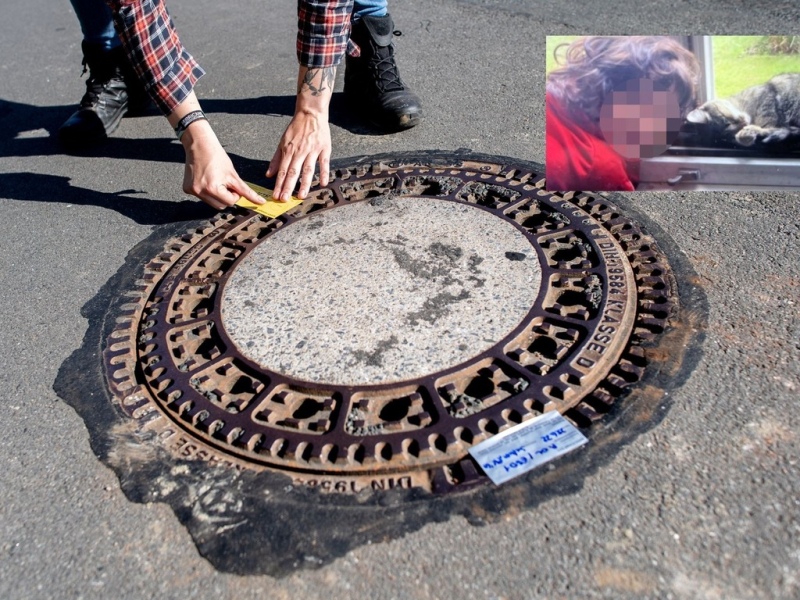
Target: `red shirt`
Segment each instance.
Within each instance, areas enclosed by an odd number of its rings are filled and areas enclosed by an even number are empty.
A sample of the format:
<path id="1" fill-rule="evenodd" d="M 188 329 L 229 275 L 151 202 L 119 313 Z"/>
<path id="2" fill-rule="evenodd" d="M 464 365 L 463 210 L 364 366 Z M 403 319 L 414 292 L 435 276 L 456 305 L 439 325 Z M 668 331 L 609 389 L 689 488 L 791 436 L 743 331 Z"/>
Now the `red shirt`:
<path id="1" fill-rule="evenodd" d="M 554 97 L 548 94 L 546 98 L 546 189 L 553 191 L 634 191 L 633 173 L 635 165 L 628 162 L 603 140 L 581 128 L 570 119 L 567 112 Z"/>

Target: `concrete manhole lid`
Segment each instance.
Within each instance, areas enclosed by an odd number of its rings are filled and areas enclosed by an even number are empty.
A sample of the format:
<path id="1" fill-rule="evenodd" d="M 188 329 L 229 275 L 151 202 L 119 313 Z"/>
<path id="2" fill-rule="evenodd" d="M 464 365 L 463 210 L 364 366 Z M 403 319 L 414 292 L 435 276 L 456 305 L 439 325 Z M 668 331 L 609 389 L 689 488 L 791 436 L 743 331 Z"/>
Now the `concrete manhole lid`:
<path id="1" fill-rule="evenodd" d="M 236 208 L 172 242 L 150 263 L 108 340 L 105 355 L 106 372 L 114 398 L 124 413 L 176 458 L 203 460 L 241 470 L 281 472 L 301 486 L 351 493 L 409 487 L 437 493 L 469 488 L 486 480 L 467 453 L 473 445 L 513 425 L 548 411 L 558 411 L 584 429 L 600 419 L 648 367 L 646 347 L 654 345 L 675 318 L 679 308 L 675 277 L 656 241 L 607 199 L 580 193 L 546 193 L 541 172 L 527 164 L 440 157 L 430 162 L 408 160 L 364 162 L 335 170 L 331 185 L 313 191 L 301 205 L 275 220 Z"/>
<path id="2" fill-rule="evenodd" d="M 222 294 L 222 320 L 229 337 L 243 354 L 267 370 L 321 385 L 377 385 L 423 377 L 466 361 L 493 346 L 525 318 L 540 291 L 541 269 L 528 238 L 516 227 L 470 205 L 430 198 L 383 197 L 344 205 L 335 210 L 318 212 L 265 238 L 233 271 Z"/>

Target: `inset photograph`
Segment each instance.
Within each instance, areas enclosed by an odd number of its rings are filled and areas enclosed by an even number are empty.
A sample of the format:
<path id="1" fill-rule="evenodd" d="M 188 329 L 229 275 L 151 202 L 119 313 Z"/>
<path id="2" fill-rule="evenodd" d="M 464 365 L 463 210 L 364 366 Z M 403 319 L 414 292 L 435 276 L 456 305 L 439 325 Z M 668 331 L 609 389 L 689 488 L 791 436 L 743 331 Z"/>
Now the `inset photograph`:
<path id="1" fill-rule="evenodd" d="M 546 47 L 546 186 L 549 191 L 722 190 L 800 190 L 800 36 L 697 36 L 548 36 Z"/>

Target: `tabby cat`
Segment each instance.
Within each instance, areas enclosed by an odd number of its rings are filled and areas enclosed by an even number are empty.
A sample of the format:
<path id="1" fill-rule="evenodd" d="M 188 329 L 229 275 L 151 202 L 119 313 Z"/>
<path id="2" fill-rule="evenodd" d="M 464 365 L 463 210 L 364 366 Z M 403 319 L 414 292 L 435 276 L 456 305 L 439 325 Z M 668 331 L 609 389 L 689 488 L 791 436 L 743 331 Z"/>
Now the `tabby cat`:
<path id="1" fill-rule="evenodd" d="M 775 76 L 766 83 L 748 88 L 726 99 L 713 100 L 690 112 L 686 118 L 688 122 L 694 124 L 697 132 L 711 141 L 733 142 L 738 145 L 748 147 L 757 144 L 800 144 L 800 73 L 789 73 Z"/>

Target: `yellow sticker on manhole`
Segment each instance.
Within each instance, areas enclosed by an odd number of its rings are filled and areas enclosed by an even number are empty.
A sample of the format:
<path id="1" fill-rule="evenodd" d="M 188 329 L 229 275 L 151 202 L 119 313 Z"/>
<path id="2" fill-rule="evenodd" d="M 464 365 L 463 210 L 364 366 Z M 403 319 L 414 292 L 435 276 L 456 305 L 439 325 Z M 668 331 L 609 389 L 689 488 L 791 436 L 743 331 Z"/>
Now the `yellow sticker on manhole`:
<path id="1" fill-rule="evenodd" d="M 292 196 L 287 202 L 279 201 L 274 199 L 272 190 L 245 181 L 248 186 L 265 199 L 265 203 L 260 205 L 253 203 L 242 196 L 236 203 L 236 206 L 252 210 L 258 213 L 271 218 L 276 218 L 303 202 L 302 200 Z"/>

